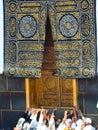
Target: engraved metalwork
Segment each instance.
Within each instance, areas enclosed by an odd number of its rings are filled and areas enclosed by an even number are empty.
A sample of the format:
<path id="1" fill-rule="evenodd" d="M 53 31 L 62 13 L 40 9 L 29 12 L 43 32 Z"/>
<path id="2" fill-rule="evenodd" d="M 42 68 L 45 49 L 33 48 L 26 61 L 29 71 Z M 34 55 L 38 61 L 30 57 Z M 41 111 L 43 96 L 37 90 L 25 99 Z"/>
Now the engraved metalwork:
<path id="1" fill-rule="evenodd" d="M 74 16 L 70 14 L 67 14 L 61 17 L 63 18 L 60 19 L 60 23 L 59 27 L 60 25 L 60 30 L 62 34 L 63 35 L 68 38 L 72 37 L 77 33 L 78 29 L 78 24 L 77 20 Z"/>
<path id="2" fill-rule="evenodd" d="M 33 18 L 35 17 L 29 16 L 25 16 L 20 20 L 19 25 L 20 32 L 23 37 L 29 38 L 33 36 L 34 36 L 34 33 L 35 35 L 37 25 L 35 24 L 37 24 L 35 19 Z"/>

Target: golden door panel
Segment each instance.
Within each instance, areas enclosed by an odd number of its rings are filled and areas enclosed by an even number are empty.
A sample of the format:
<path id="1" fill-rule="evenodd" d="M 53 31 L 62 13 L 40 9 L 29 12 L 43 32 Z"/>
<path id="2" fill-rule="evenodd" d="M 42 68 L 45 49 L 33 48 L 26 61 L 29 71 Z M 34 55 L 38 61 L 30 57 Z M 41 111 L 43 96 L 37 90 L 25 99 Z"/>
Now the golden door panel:
<path id="1" fill-rule="evenodd" d="M 36 83 L 36 79 L 33 79 L 32 78 L 24 80 L 26 81 L 25 85 L 26 83 L 25 89 L 26 87 L 26 106 L 29 107 L 36 107 L 37 105 L 37 90 Z"/>
<path id="2" fill-rule="evenodd" d="M 73 88 L 72 79 L 66 79 L 63 78 L 61 79 L 60 80 L 61 95 L 61 107 L 72 107 L 73 105 Z"/>
<path id="3" fill-rule="evenodd" d="M 48 71 L 44 71 L 41 78 L 31 79 L 26 79 L 26 104 L 27 102 L 26 106 L 31 107 L 43 107 L 50 108 L 48 107 L 54 108 L 52 107 L 64 108 L 62 107 L 67 108 L 67 107 L 70 108 L 74 106 L 74 105 L 77 106 L 77 84 L 76 79 L 65 79 L 61 78 L 61 79 L 56 77 L 52 75 L 52 73 Z"/>
<path id="4" fill-rule="evenodd" d="M 60 97 L 59 94 L 60 96 L 59 91 L 60 91 L 59 88 L 59 79 L 58 78 L 53 76 L 51 72 L 47 71 L 44 71 L 42 75 L 41 82 L 42 82 L 41 85 L 43 85 L 39 87 L 38 92 L 39 94 L 40 89 L 42 89 L 41 94 L 39 98 L 39 105 L 46 106 L 46 107 L 50 107 L 51 106 L 52 107 L 59 106 L 59 104 L 60 100 L 59 102 Z"/>

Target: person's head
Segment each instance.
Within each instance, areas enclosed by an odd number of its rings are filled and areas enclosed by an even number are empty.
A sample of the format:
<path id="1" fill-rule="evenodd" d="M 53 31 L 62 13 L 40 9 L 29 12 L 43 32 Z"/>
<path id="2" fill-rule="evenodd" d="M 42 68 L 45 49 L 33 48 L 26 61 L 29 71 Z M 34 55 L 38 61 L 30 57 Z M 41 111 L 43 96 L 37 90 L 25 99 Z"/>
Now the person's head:
<path id="1" fill-rule="evenodd" d="M 78 126 L 81 126 L 83 124 L 83 120 L 82 119 L 78 119 L 76 122 L 77 127 Z"/>
<path id="2" fill-rule="evenodd" d="M 67 118 L 71 118 L 71 120 L 74 115 L 74 111 L 73 110 L 69 110 L 67 113 Z"/>
<path id="3" fill-rule="evenodd" d="M 88 125 L 88 124 L 92 124 L 92 122 L 91 118 L 86 118 L 85 120 L 85 124 Z"/>
<path id="4" fill-rule="evenodd" d="M 47 118 L 46 120 L 44 120 L 45 125 L 48 127 L 49 126 L 49 122 Z"/>
<path id="5" fill-rule="evenodd" d="M 41 111 L 40 113 L 40 110 L 37 114 L 36 120 L 39 121 Z"/>
<path id="6" fill-rule="evenodd" d="M 65 123 L 68 127 L 72 121 L 70 118 L 68 118 Z"/>

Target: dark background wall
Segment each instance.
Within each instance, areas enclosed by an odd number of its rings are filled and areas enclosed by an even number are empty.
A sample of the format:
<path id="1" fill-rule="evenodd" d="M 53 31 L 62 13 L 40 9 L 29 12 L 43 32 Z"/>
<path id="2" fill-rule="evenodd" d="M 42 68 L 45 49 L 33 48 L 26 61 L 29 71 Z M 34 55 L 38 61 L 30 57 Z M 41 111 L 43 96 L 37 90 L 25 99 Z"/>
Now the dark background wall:
<path id="1" fill-rule="evenodd" d="M 22 117 L 24 113 L 25 108 L 26 108 L 25 91 L 25 82 L 24 78 L 18 78 L 6 77 L 2 75 L 0 77 L 0 128 L 6 130 L 13 130 L 13 126 L 14 128 L 20 116 L 21 117 Z"/>
<path id="2" fill-rule="evenodd" d="M 78 81 L 79 85 L 78 83 L 79 88 L 78 86 L 78 90 L 79 96 L 78 94 L 79 107 L 82 111 L 84 113 L 85 117 L 91 117 L 93 121 L 93 125 L 96 126 L 98 123 L 98 108 L 95 106 L 97 106 L 98 98 L 98 79 L 97 77 L 93 79 L 92 78 L 90 79 L 79 79 Z"/>
<path id="3" fill-rule="evenodd" d="M 19 118 L 22 117 L 26 108 L 26 103 L 25 86 L 25 80 L 24 78 L 20 78 L 6 77 L 4 75 L 0 75 L 0 128 L 3 130 L 13 130 L 13 126 L 14 128 Z M 85 117 L 91 117 L 93 121 L 94 126 L 96 126 L 98 123 L 98 108 L 96 108 L 97 103 L 98 99 L 98 79 L 97 78 L 93 79 L 78 79 L 78 97 L 79 107 L 82 111 Z"/>

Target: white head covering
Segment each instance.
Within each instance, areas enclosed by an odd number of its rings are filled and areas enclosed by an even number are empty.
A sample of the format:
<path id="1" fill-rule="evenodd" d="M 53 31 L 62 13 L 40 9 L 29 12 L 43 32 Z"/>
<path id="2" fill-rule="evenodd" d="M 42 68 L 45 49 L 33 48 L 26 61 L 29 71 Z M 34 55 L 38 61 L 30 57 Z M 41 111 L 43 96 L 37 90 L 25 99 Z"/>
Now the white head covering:
<path id="1" fill-rule="evenodd" d="M 25 120 L 24 118 L 19 118 L 19 119 L 16 125 L 17 128 L 22 128 L 22 124 L 26 121 Z"/>
<path id="2" fill-rule="evenodd" d="M 69 117 L 66 121 L 66 125 L 68 126 L 72 121 Z"/>
<path id="3" fill-rule="evenodd" d="M 86 124 L 91 124 L 92 122 L 91 118 L 86 118 L 85 120 Z"/>
<path id="4" fill-rule="evenodd" d="M 83 121 L 82 119 L 78 119 L 76 122 L 76 125 L 80 127 L 82 125 Z"/>

